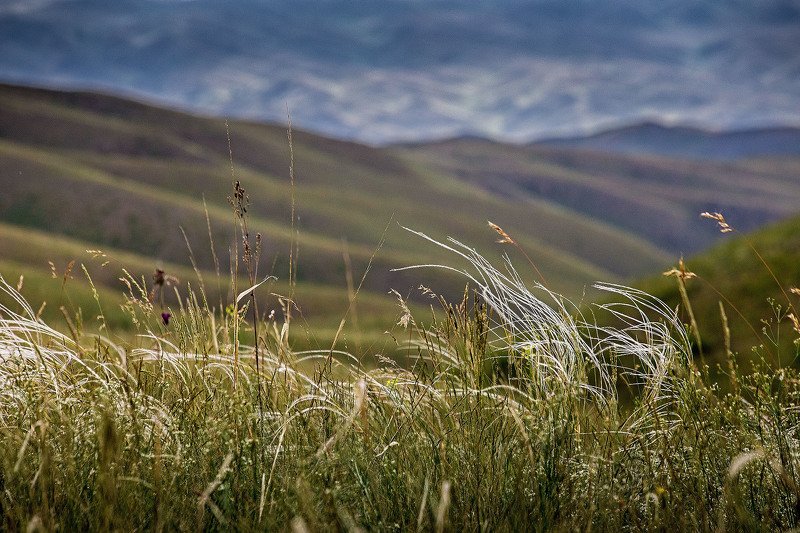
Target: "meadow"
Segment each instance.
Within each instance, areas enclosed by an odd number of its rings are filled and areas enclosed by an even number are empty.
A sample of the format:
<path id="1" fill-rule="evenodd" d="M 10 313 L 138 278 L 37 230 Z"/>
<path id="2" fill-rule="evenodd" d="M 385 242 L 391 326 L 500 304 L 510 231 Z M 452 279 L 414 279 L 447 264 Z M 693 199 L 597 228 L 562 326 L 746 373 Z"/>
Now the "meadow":
<path id="1" fill-rule="evenodd" d="M 215 121 L 90 94 L 0 87 L 10 104 L 0 111 L 0 175 L 13 193 L 0 197 L 0 484 L 0 527 L 7 531 L 258 530 L 329 531 L 789 530 L 800 522 L 800 375 L 796 368 L 800 331 L 795 304 L 797 219 L 738 236 L 632 289 L 618 279 L 663 270 L 671 243 L 657 224 L 642 228 L 650 216 L 681 226 L 680 212 L 692 210 L 727 177 L 732 191 L 723 200 L 746 224 L 787 214 L 799 192 L 774 160 L 710 164 L 686 162 L 680 171 L 698 175 L 691 190 L 665 184 L 672 164 L 667 160 L 608 157 L 463 139 L 436 145 L 376 149 L 317 137 L 261 125 Z M 611 218 L 629 216 L 627 228 L 576 215 L 569 205 L 586 194 L 605 199 Z M 756 186 L 783 200 L 750 206 L 754 174 L 773 176 Z M 402 228 L 392 219 L 424 223 L 462 240 L 439 239 L 418 227 Z M 714 215 L 692 246 L 700 246 L 729 222 Z M 560 204 L 533 198 L 552 188 L 569 192 Z M 512 224 L 486 225 L 485 214 L 499 212 Z M 289 160 L 289 181 L 278 179 L 280 157 Z M 539 235 L 517 231 L 533 219 Z M 590 289 L 583 288 L 588 278 L 609 280 Z M 219 137 L 229 138 L 229 150 L 219 150 Z M 60 191 L 71 201 L 53 202 Z"/>
<path id="2" fill-rule="evenodd" d="M 177 287 L 181 304 L 167 316 L 158 303 L 169 280 L 128 278 L 123 309 L 139 334 L 129 344 L 76 328 L 64 333 L 47 326 L 8 280 L 0 280 L 5 303 L 0 309 L 0 376 L 3 398 L 0 410 L 0 506 L 4 530 L 68 530 L 392 530 L 779 530 L 796 527 L 800 514 L 800 490 L 797 483 L 800 376 L 792 367 L 773 367 L 765 357 L 749 372 L 740 372 L 739 356 L 730 351 L 717 378 L 693 355 L 696 333 L 671 307 L 644 292 L 614 284 L 597 285 L 610 299 L 587 312 L 539 283 L 525 283 L 510 262 L 495 267 L 472 248 L 457 241 L 439 242 L 416 232 L 420 245 L 438 247 L 464 267 L 434 266 L 469 283 L 462 300 L 451 302 L 426 288 L 432 306 L 420 317 L 397 294 L 401 317 L 392 336 L 407 358 L 358 357 L 336 350 L 297 351 L 289 344 L 290 310 L 277 317 L 254 311 L 261 283 L 251 270 L 257 248 L 243 245 L 238 294 L 224 309 L 209 303 L 202 288 Z M 505 244 L 516 245 L 512 236 L 495 226 Z M 679 283 L 687 279 L 686 271 L 674 271 Z"/>

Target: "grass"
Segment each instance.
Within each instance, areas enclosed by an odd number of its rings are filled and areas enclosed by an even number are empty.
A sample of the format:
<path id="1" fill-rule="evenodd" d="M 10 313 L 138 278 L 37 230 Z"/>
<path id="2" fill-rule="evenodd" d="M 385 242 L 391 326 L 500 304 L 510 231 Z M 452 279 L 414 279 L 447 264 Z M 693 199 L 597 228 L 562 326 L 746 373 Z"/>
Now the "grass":
<path id="1" fill-rule="evenodd" d="M 798 296 L 789 292 L 800 283 L 800 267 L 796 260 L 800 245 L 800 218 L 793 217 L 750 234 L 727 233 L 724 241 L 710 250 L 686 259 L 686 268 L 697 276 L 686 281 L 686 291 L 694 309 L 703 342 L 704 356 L 712 367 L 721 364 L 724 368 L 727 349 L 720 303 L 723 307 L 728 326 L 731 331 L 730 348 L 749 368 L 750 362 L 765 357 L 775 366 L 793 366 L 798 363 L 793 326 L 788 316 L 800 302 Z M 642 281 L 638 286 L 674 306 L 682 302 L 673 280 L 660 276 Z M 705 221 L 712 227 L 714 221 Z M 762 259 L 770 266 L 768 271 Z M 738 225 L 733 218 L 731 224 Z"/>
<path id="2" fill-rule="evenodd" d="M 144 288 L 131 287 L 125 308 L 141 333 L 130 345 L 96 335 L 66 336 L 44 324 L 11 283 L 0 281 L 7 303 L 0 308 L 0 512 L 5 530 L 275 530 L 538 530 L 774 530 L 796 528 L 800 515 L 799 475 L 800 374 L 789 368 L 774 370 L 765 364 L 749 375 L 731 374 L 732 392 L 721 392 L 693 356 L 690 335 L 674 309 L 645 293 L 617 285 L 598 286 L 618 300 L 585 315 L 567 300 L 539 284 L 526 286 L 509 261 L 499 270 L 472 249 L 456 241 L 442 243 L 418 234 L 452 256 L 450 269 L 471 285 L 461 302 L 450 303 L 438 296 L 426 319 L 399 303 L 402 314 L 395 336 L 408 352 L 406 365 L 379 355 L 367 360 L 328 350 L 305 352 L 292 349 L 280 319 L 259 315 L 258 351 L 244 342 L 255 326 L 247 311 L 247 286 L 237 300 L 243 309 L 225 313 L 202 304 L 202 297 L 189 294 L 166 326 Z M 620 327 L 598 326 L 594 314 L 615 316 Z"/>
<path id="3" fill-rule="evenodd" d="M 514 224 L 491 227 L 529 263 L 520 275 L 507 257 L 499 269 L 479 251 L 452 239 L 443 243 L 419 231 L 403 231 L 387 254 L 370 239 L 386 225 L 358 212 L 366 205 L 386 212 L 394 203 L 373 200 L 368 191 L 388 191 L 402 198 L 434 181 L 438 193 L 401 206 L 404 219 L 431 219 L 438 230 L 469 237 L 486 230 L 481 214 L 508 204 L 477 185 L 457 186 L 457 181 L 365 147 L 299 134 L 298 158 L 314 178 L 295 189 L 293 156 L 289 189 L 268 171 L 282 140 L 262 125 L 238 124 L 250 140 L 230 139 L 245 152 L 233 175 L 234 237 L 220 240 L 232 223 L 229 208 L 197 201 L 197 190 L 221 191 L 214 175 L 228 171 L 231 161 L 205 149 L 221 124 L 176 113 L 158 137 L 148 137 L 144 121 L 165 116 L 163 110 L 91 95 L 43 93 L 31 102 L 29 90 L 4 88 L 13 95 L 11 110 L 32 117 L 20 135 L 34 135 L 44 117 L 62 117 L 86 126 L 92 135 L 63 138 L 55 126 L 47 143 L 24 138 L 0 142 L 0 156 L 36 180 L 9 180 L 5 206 L 13 223 L 0 223 L 5 255 L 0 266 L 0 336 L 0 527 L 5 530 L 394 530 L 783 530 L 797 528 L 800 520 L 800 373 L 794 368 L 799 328 L 785 323 L 779 343 L 755 343 L 746 361 L 739 353 L 740 332 L 727 317 L 720 326 L 723 358 L 708 360 L 700 350 L 721 344 L 703 330 L 708 312 L 689 284 L 675 306 L 643 291 L 611 283 L 597 285 L 609 304 L 573 303 L 544 282 L 558 271 L 556 288 L 574 281 L 577 294 L 586 275 L 608 274 L 615 258 L 604 258 L 604 266 L 582 260 L 601 244 L 620 243 L 656 262 L 664 253 L 638 238 L 543 203 L 523 202 L 503 214 Z M 776 251 L 793 242 L 791 228 L 766 241 L 758 256 L 772 276 L 747 290 L 754 299 L 780 288 L 792 262 Z M 73 200 L 59 204 L 71 240 L 48 235 L 56 218 L 36 191 L 57 191 Z M 191 258 L 192 267 L 172 260 L 188 246 L 220 241 L 232 257 Z M 291 201 L 291 213 L 250 206 L 238 179 L 254 184 L 249 193 Z M 526 162 L 574 183 L 588 182 L 585 172 L 559 173 L 543 154 L 528 154 Z M 421 288 L 415 294 L 395 292 L 391 312 L 377 291 L 398 278 Z M 570 253 L 552 247 L 559 236 L 547 229 L 559 225 L 576 238 Z M 345 209 L 311 208 L 309 227 L 299 224 L 295 207 L 338 202 Z M 531 216 L 542 224 L 543 235 L 517 237 L 516 227 Z M 126 157 L 104 158 L 93 144 L 107 137 Z M 267 267 L 261 239 L 290 255 Z M 332 190 L 325 174 L 338 183 L 367 184 L 361 192 Z M 159 275 L 145 252 L 166 249 Z M 197 180 L 176 187 L 171 174 L 196 172 Z M 322 227 L 353 233 L 353 242 L 341 243 Z M 98 241 L 105 245 L 88 260 L 71 261 Z M 451 217 L 452 205 L 470 205 L 470 217 Z M 388 275 L 381 269 L 413 262 L 426 267 L 401 268 Z M 265 276 L 289 269 L 288 281 L 276 282 Z M 773 308 L 777 322 L 787 322 L 789 310 Z M 188 231 L 178 236 L 163 229 L 179 223 Z M 462 298 L 453 298 L 453 288 L 466 286 Z M 146 180 L 131 175 L 145 168 Z M 725 262 L 742 253 L 734 247 Z"/>
<path id="4" fill-rule="evenodd" d="M 0 273 L 15 284 L 23 276 L 22 294 L 37 311 L 44 305 L 39 317 L 62 331 L 66 326 L 62 305 L 73 321 L 79 320 L 78 315 L 85 314 L 87 328 L 93 328 L 96 307 L 88 281 L 82 270 L 82 265 L 86 267 L 103 303 L 106 321 L 113 325 L 113 333 L 120 340 L 129 340 L 136 332 L 128 316 L 122 310 L 124 285 L 119 280 L 125 270 L 137 278 L 151 279 L 155 261 L 148 257 L 109 247 L 103 248 L 103 256 L 95 258 L 85 251 L 93 248 L 93 243 L 57 237 L 37 230 L 0 223 L 0 241 L 16 260 L 0 260 Z M 347 292 L 323 283 L 300 281 L 295 288 L 295 302 L 299 312 L 295 326 L 290 333 L 294 346 L 306 349 L 330 346 L 342 317 L 348 306 Z M 397 320 L 399 313 L 394 299 L 371 291 L 361 291 L 358 302 L 359 325 L 348 323 L 338 347 L 357 352 L 356 348 L 393 351 L 390 337 L 383 333 Z M 231 299 L 229 276 L 218 278 L 213 270 L 200 269 L 200 274 L 207 283 L 208 298 L 212 303 Z M 197 287 L 197 277 L 192 268 L 169 262 L 159 262 L 155 264 L 180 280 L 179 289 L 185 290 L 187 285 Z M 276 297 L 270 293 L 288 294 L 287 280 L 278 280 L 259 294 L 260 303 L 268 314 L 273 309 L 280 314 L 281 309 Z M 177 308 L 176 296 L 171 292 L 166 294 L 168 305 Z M 62 276 L 71 262 L 72 267 L 65 282 Z M 417 312 L 424 312 L 424 306 L 411 304 Z M 0 295 L 0 303 L 9 303 L 8 299 Z M 341 277 L 344 285 L 345 274 L 343 267 Z"/>

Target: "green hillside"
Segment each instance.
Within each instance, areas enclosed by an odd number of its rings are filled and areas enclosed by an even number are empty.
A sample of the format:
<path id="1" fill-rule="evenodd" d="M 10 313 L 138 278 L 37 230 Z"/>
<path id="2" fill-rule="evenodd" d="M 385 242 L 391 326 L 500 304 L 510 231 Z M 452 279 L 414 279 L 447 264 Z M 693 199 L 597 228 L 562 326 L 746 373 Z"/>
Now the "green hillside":
<path id="1" fill-rule="evenodd" d="M 371 269 L 359 294 L 360 328 L 379 336 L 398 314 L 390 289 L 414 297 L 421 282 L 452 296 L 461 292 L 463 280 L 438 270 L 391 272 L 395 267 L 452 261 L 444 252 L 402 229 L 405 225 L 438 238 L 453 236 L 476 247 L 489 258 L 517 251 L 497 244 L 485 221 L 492 220 L 512 235 L 537 265 L 551 288 L 572 296 L 580 296 L 586 284 L 597 280 L 623 281 L 665 269 L 679 252 L 700 249 L 717 237 L 713 229 L 697 224 L 696 214 L 711 202 L 730 208 L 744 228 L 793 213 L 800 201 L 797 166 L 788 161 L 756 160 L 733 164 L 686 162 L 654 158 L 603 155 L 564 149 L 504 145 L 471 138 L 417 146 L 376 148 L 293 130 L 295 188 L 289 180 L 290 153 L 285 126 L 195 116 L 106 95 L 0 85 L 0 243 L 2 272 L 9 280 L 28 275 L 27 289 L 44 296 L 52 292 L 39 287 L 50 274 L 49 260 L 62 267 L 72 260 L 86 264 L 102 293 L 119 299 L 121 266 L 148 280 L 157 265 L 175 273 L 185 283 L 194 279 L 187 240 L 204 279 L 215 279 L 214 253 L 221 259 L 221 272 L 228 273 L 230 252 L 239 239 L 228 199 L 234 178 L 240 180 L 250 197 L 249 220 L 251 232 L 264 234 L 261 274 L 274 273 L 279 280 L 271 292 L 287 293 L 288 259 L 293 236 L 291 222 L 292 197 L 296 201 L 299 259 L 297 295 L 304 315 L 323 337 L 334 332 L 348 308 L 347 276 L 357 285 L 372 258 Z M 100 249 L 121 259 L 103 269 L 92 263 L 86 249 Z M 69 285 L 89 294 L 81 271 Z M 49 300 L 44 312 L 58 319 L 59 307 Z M 234 296 L 223 289 L 217 301 L 225 303 Z M 232 175 L 228 131 L 234 166 Z"/>
<path id="2" fill-rule="evenodd" d="M 731 333 L 731 349 L 744 362 L 752 357 L 753 347 L 763 347 L 757 350 L 757 358 L 763 356 L 772 363 L 788 366 L 797 362 L 786 354 L 798 353 L 792 342 L 797 338 L 787 312 L 800 316 L 800 296 L 789 291 L 800 284 L 800 216 L 745 235 L 730 233 L 726 235 L 726 240 L 707 252 L 685 260 L 686 268 L 698 276 L 687 281 L 687 292 L 698 323 L 704 352 L 709 360 L 717 362 L 724 360 L 725 348 L 722 320 L 718 303 L 723 302 Z M 661 277 L 646 280 L 640 285 L 644 290 L 661 298 L 673 305 L 678 305 L 680 301 L 675 278 Z M 728 219 L 735 228 L 736 220 Z"/>
<path id="3" fill-rule="evenodd" d="M 0 113 L 0 153 L 3 185 L 9 187 L 1 206 L 5 221 L 130 249 L 166 260 L 185 261 L 185 252 L 177 226 L 205 228 L 202 198 L 207 200 L 213 227 L 224 237 L 230 216 L 226 198 L 230 193 L 231 177 L 225 122 L 182 114 L 97 94 L 62 93 L 2 86 L 3 109 Z M 453 235 L 472 243 L 487 242 L 486 219 L 492 219 L 514 234 L 561 289 L 570 289 L 588 279 L 627 276 L 633 268 L 639 274 L 664 261 L 663 253 L 643 241 L 563 209 L 509 199 L 469 186 L 454 176 L 435 174 L 378 149 L 297 132 L 293 134 L 301 249 L 305 251 L 299 278 L 339 284 L 342 280 L 341 261 L 341 239 L 347 239 L 354 262 L 365 264 L 389 220 L 441 236 Z M 266 233 L 270 247 L 285 257 L 288 248 L 291 190 L 288 177 L 289 158 L 285 127 L 232 121 L 230 131 L 236 174 L 252 197 L 253 228 Z M 432 253 L 420 249 L 418 240 L 391 223 L 386 247 L 376 257 L 380 277 L 370 280 L 370 287 L 385 291 L 396 279 L 385 274 L 389 268 L 431 258 Z M 592 244 L 599 238 L 615 249 L 637 257 L 634 266 L 597 253 Z"/>
<path id="4" fill-rule="evenodd" d="M 447 175 L 454 175 L 482 189 L 510 198 L 556 203 L 600 220 L 645 240 L 676 255 L 694 253 L 706 248 L 718 240 L 719 234 L 712 228 L 699 222 L 698 213 L 705 211 L 721 211 L 735 219 L 743 231 L 753 230 L 768 222 L 779 220 L 797 213 L 800 205 L 800 180 L 796 161 L 789 158 L 763 158 L 756 161 L 721 162 L 673 159 L 664 157 L 605 153 L 573 148 L 507 145 L 480 139 L 466 138 L 397 149 L 399 154 Z"/>
<path id="5" fill-rule="evenodd" d="M 172 270 L 189 269 L 189 253 L 180 227 L 184 229 L 200 269 L 213 271 L 208 224 L 224 273 L 236 233 L 229 201 L 233 180 L 226 132 L 229 128 L 235 178 L 240 180 L 250 196 L 250 230 L 264 234 L 261 272 L 272 272 L 286 283 L 291 238 L 291 201 L 293 192 L 289 178 L 290 158 L 286 127 L 246 122 L 199 117 L 113 97 L 91 93 L 62 92 L 0 85 L 0 180 L 0 240 L 5 276 L 15 278 L 29 269 L 48 274 L 48 260 L 87 262 L 86 249 L 114 250 L 134 255 L 119 263 L 135 265 L 136 274 L 149 276 L 157 264 L 167 264 Z M 535 261 L 553 287 L 574 294 L 595 279 L 615 280 L 663 267 L 668 256 L 641 238 L 554 204 L 495 193 L 390 151 L 293 131 L 299 252 L 298 289 L 312 295 L 337 294 L 343 305 L 335 309 L 311 296 L 304 312 L 313 317 L 330 313 L 323 321 L 336 325 L 347 308 L 345 249 L 352 262 L 352 275 L 357 283 L 374 252 L 376 256 L 359 299 L 387 302 L 373 318 L 390 324 L 396 311 L 387 291 L 412 292 L 422 281 L 456 294 L 463 282 L 440 272 L 390 272 L 393 267 L 443 261 L 443 253 L 400 228 L 405 225 L 441 238 L 451 234 L 496 258 L 503 250 L 485 223 L 491 219 L 512 234 Z M 99 286 L 119 290 L 118 274 L 100 275 Z M 68 249 L 54 245 L 65 237 L 74 244 Z M 23 229 L 37 238 L 18 238 Z M 375 253 L 385 233 L 385 244 Z"/>

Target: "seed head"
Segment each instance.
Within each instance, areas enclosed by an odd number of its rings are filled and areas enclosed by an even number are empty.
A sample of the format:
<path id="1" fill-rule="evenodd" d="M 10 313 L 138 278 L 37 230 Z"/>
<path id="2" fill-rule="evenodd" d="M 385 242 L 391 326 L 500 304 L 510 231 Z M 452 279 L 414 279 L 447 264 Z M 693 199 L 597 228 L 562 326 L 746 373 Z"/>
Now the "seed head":
<path id="1" fill-rule="evenodd" d="M 490 221 L 487 221 L 489 226 L 501 237 L 497 241 L 498 243 L 503 244 L 517 244 L 510 235 L 509 235 L 499 226 Z"/>
<path id="2" fill-rule="evenodd" d="M 686 269 L 686 267 L 683 258 L 682 256 L 679 260 L 678 267 L 670 269 L 670 270 L 663 273 L 664 276 L 669 276 L 678 278 L 685 281 L 686 280 L 696 277 L 696 274 Z"/>
<path id="3" fill-rule="evenodd" d="M 723 233 L 733 232 L 734 228 L 728 224 L 725 218 L 721 213 L 717 212 L 709 213 L 711 212 L 702 212 L 699 216 L 716 221 L 720 229 L 720 232 Z"/>
<path id="4" fill-rule="evenodd" d="M 798 333 L 800 334 L 800 321 L 794 313 L 788 313 L 787 318 L 791 321 L 793 329 Z"/>

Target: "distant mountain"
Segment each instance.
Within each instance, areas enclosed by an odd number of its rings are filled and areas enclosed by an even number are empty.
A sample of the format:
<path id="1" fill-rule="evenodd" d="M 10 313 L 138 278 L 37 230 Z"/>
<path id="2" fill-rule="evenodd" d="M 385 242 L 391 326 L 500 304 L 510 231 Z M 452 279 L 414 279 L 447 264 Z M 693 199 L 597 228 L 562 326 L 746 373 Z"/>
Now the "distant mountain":
<path id="1" fill-rule="evenodd" d="M 97 88 L 152 99 L 169 105 L 220 115 L 284 121 L 288 107 L 297 125 L 337 137 L 356 139 L 369 144 L 425 140 L 471 134 L 517 142 L 597 130 L 601 125 L 631 123 L 650 117 L 702 124 L 715 129 L 739 129 L 760 125 L 800 123 L 800 68 L 797 52 L 800 41 L 800 6 L 796 0 L 661 0 L 500 0 L 486 1 L 432 0 L 238 0 L 234 3 L 215 0 L 5 0 L 0 3 L 0 79 L 58 87 Z"/>
<path id="2" fill-rule="evenodd" d="M 784 127 L 715 132 L 697 128 L 677 126 L 665 126 L 652 121 L 621 128 L 604 131 L 590 136 L 550 139 L 533 143 L 537 146 L 568 147 L 586 149 L 595 151 L 628 154 L 649 154 L 691 159 L 730 160 L 770 156 L 800 156 L 800 128 Z"/>

